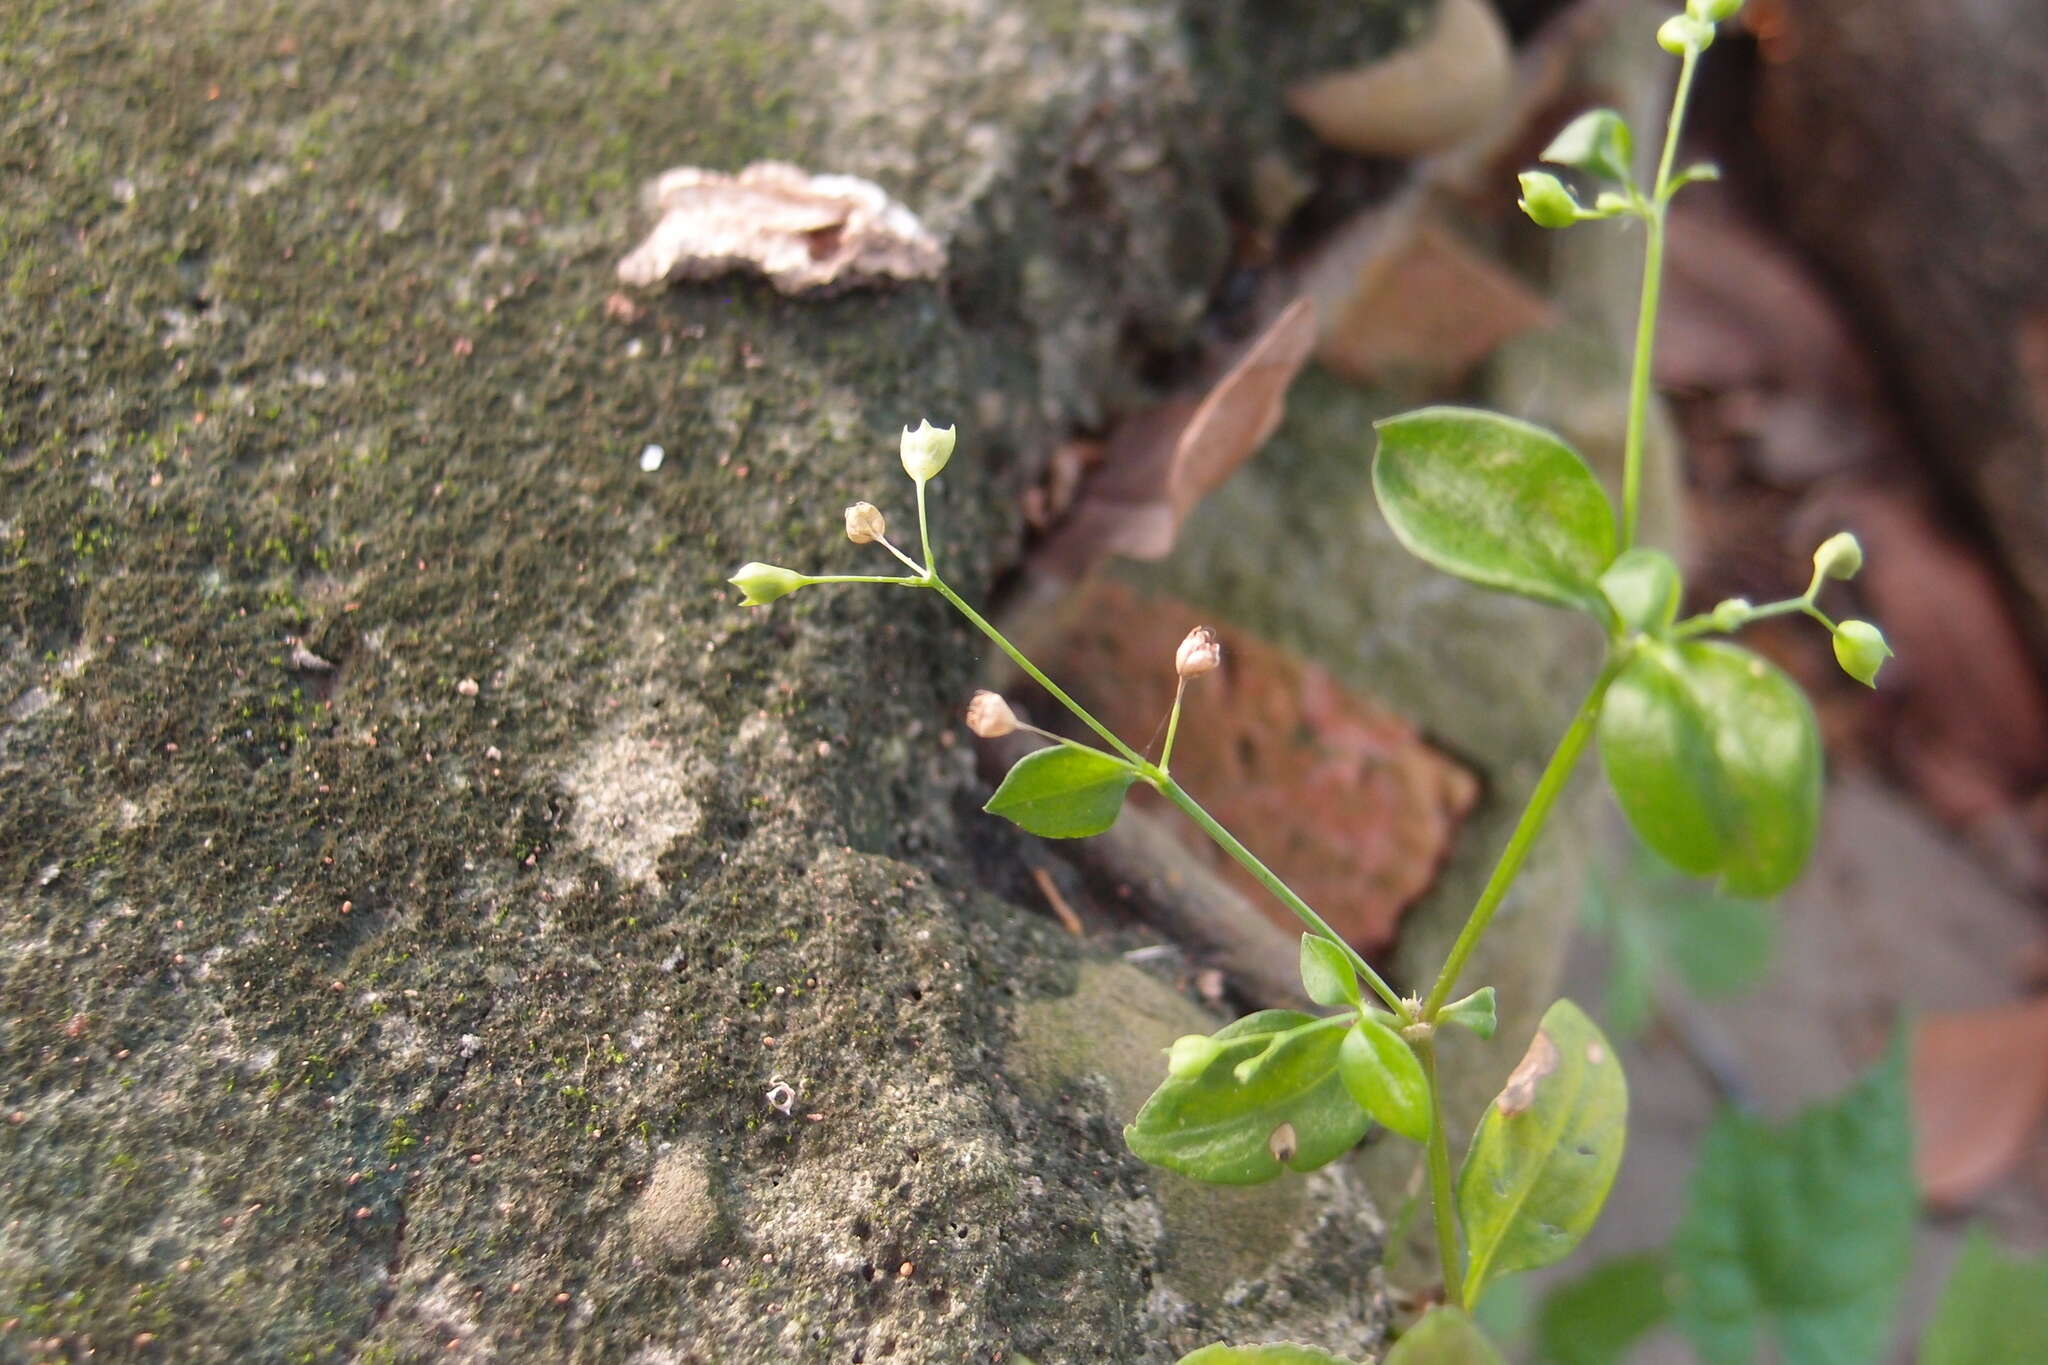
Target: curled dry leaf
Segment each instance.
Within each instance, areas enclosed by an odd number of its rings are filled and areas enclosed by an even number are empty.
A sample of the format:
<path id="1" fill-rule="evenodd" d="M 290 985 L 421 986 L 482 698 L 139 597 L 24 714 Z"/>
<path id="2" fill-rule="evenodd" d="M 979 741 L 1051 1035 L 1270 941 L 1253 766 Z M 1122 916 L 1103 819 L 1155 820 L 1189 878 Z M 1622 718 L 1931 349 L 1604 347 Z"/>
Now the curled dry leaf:
<path id="1" fill-rule="evenodd" d="M 1284 415 L 1284 395 L 1316 346 L 1317 326 L 1313 304 L 1304 297 L 1291 304 L 1242 351 L 1219 380 L 1202 395 L 1173 400 L 1123 422 L 1110 436 L 1101 460 L 1064 519 L 1035 556 L 1035 565 L 1063 578 L 1077 578 L 1107 555 L 1154 561 L 1168 554 L 1187 515 L 1273 434 Z"/>
<path id="2" fill-rule="evenodd" d="M 812 175 L 788 163 L 757 162 L 732 175 L 688 166 L 668 170 L 653 182 L 648 195 L 660 217 L 650 235 L 618 264 L 618 278 L 629 286 L 644 287 L 671 280 L 709 278 L 736 271 L 758 271 L 785 294 L 838 290 L 886 281 L 935 278 L 945 266 L 945 250 L 910 211 L 869 181 L 846 175 Z"/>
<path id="3" fill-rule="evenodd" d="M 1512 54 L 1506 28 L 1488 0 L 1440 0 L 1434 23 L 1412 44 L 1366 66 L 1316 77 L 1292 86 L 1286 93 L 1287 106 L 1329 146 L 1370 155 L 1413 156 L 1446 148 L 1483 128 L 1507 103 L 1513 84 Z"/>
<path id="4" fill-rule="evenodd" d="M 1991 1009 L 1930 1014 L 1921 1018 L 1915 1030 L 1911 1068 L 1911 1097 L 1915 1130 L 1915 1167 L 1924 1195 L 1932 1204 L 1961 1204 L 1993 1183 L 2034 1145 L 2048 1110 L 2048 997 L 2024 1003 Z"/>

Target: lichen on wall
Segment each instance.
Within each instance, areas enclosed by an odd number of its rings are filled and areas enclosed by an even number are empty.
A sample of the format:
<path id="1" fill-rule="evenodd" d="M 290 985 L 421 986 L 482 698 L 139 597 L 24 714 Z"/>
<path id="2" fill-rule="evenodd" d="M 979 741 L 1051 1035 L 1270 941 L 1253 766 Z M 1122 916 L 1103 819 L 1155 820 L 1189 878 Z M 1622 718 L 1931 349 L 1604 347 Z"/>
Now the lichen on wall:
<path id="1" fill-rule="evenodd" d="M 144 1 L 16 6 L 0 19 L 0 1223 L 0 1316 L 10 1354 L 208 1360 L 993 1360 L 1022 1345 L 1041 1359 L 1169 1360 L 1221 1319 L 1149 1296 L 1153 1179 L 1087 1106 L 1041 1111 L 1003 1077 L 1013 1006 L 1073 987 L 1077 948 L 972 886 L 971 773 L 938 738 L 972 673 L 975 646 L 932 602 L 817 591 L 748 615 L 721 581 L 745 557 L 849 566 L 837 509 L 862 495 L 904 514 L 889 433 L 921 415 L 961 421 L 965 449 L 936 492 L 949 568 L 977 593 L 1016 541 L 1010 493 L 1052 430 L 1117 408 L 1146 386 L 1124 337 L 1182 340 L 1224 254 L 1216 175 L 1230 137 L 1278 136 L 1277 73 L 1219 61 L 1176 4 L 826 3 L 220 5 Z M 876 180 L 945 231 L 957 268 L 938 285 L 815 302 L 726 279 L 607 309 L 643 180 L 675 163 L 736 167 L 771 156 Z M 1240 1326 L 1310 1313 L 1372 1329 L 1371 1284 L 1325 1276 L 1228 1309 Z M 717 1218 L 654 1217 L 694 1152 Z M 947 76 L 886 108 L 873 74 L 936 60 Z M 1364 1219 L 1321 1224 L 1324 1249 L 1372 1242 Z M 1257 5 L 1201 8 L 1256 34 Z"/>

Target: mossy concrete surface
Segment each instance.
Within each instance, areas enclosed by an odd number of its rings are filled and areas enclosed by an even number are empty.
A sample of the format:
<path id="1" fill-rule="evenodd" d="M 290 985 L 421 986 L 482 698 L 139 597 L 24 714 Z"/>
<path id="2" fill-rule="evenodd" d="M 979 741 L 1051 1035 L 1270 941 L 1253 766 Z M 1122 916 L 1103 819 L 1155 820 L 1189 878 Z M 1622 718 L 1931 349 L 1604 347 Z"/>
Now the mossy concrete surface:
<path id="1" fill-rule="evenodd" d="M 895 592 L 810 592 L 750 615 L 721 581 L 744 558 L 851 568 L 837 509 L 862 495 L 909 519 L 889 433 L 921 415 L 962 422 L 962 449 L 936 496 L 950 570 L 977 590 L 1014 543 L 1019 456 L 1143 393 L 1144 361 L 1182 345 L 1226 258 L 1228 179 L 1283 133 L 1276 90 L 1292 65 L 1383 48 L 1411 6 L 1124 3 L 730 3 L 23 3 L 0 13 L 0 1314 L 6 1359 L 779 1361 L 1166 1360 L 1228 1328 L 1342 1323 L 1355 1341 L 1375 1330 L 1368 1216 L 1305 1228 L 1315 1268 L 1270 1288 L 1244 1265 L 1196 1281 L 1215 1304 L 1151 1282 L 1166 1214 L 1082 1062 L 1066 1101 L 1033 1102 L 1004 1077 L 1014 1006 L 1074 987 L 1072 942 L 973 887 L 971 770 L 942 740 L 980 647 L 932 601 Z M 953 243 L 946 284 L 796 303 L 735 279 L 606 309 L 642 179 L 678 162 L 728 169 L 768 156 L 880 180 Z"/>

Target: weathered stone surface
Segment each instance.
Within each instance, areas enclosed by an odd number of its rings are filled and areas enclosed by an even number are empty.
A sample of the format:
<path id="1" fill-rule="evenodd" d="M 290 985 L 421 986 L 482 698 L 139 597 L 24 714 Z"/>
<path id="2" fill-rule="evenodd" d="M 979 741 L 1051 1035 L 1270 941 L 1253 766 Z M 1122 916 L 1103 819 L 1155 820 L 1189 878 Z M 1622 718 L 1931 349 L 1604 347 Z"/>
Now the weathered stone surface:
<path id="1" fill-rule="evenodd" d="M 1196 1262 L 1158 1178 L 1126 1155 L 1093 1063 L 1048 1107 L 1005 1076 L 1016 1021 L 1078 980 L 1072 942 L 970 886 L 969 768 L 936 737 L 965 688 L 975 647 L 936 603 L 880 593 L 809 593 L 750 616 L 720 582 L 742 558 L 850 565 L 837 509 L 863 495 L 902 515 L 889 432 L 921 414 L 962 421 L 966 448 L 937 490 L 950 568 L 976 586 L 1012 544 L 1017 455 L 1144 392 L 1143 356 L 1181 346 L 1226 256 L 1226 183 L 1282 126 L 1276 91 L 1308 63 L 1383 47 L 1407 5 L 901 2 L 248 5 L 17 5 L 0 34 L 0 1115 L 0 1348 L 18 1357 L 187 1360 L 967 1361 L 1163 1360 L 1223 1332 L 1295 1329 L 1362 1346 L 1380 1322 L 1369 1278 L 1376 1227 L 1348 1196 L 1258 1260 Z M 880 182 L 949 242 L 947 284 L 803 304 L 736 280 L 606 309 L 641 179 L 677 162 L 734 167 L 768 156 Z"/>

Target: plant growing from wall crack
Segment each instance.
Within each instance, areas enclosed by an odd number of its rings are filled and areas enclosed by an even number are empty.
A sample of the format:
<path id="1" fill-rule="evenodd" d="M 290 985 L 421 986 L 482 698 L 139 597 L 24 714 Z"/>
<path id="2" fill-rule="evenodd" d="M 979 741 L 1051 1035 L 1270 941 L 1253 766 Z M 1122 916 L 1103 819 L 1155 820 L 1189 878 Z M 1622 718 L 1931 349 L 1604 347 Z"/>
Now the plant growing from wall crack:
<path id="1" fill-rule="evenodd" d="M 1619 806 L 1642 841 L 1677 868 L 1751 897 L 1782 891 L 1805 865 L 1818 825 L 1822 752 L 1812 710 L 1797 686 L 1763 658 L 1721 639 L 1757 619 L 1802 612 L 1830 631 L 1843 668 L 1869 685 L 1889 652 L 1874 625 L 1829 620 L 1816 603 L 1824 585 L 1857 572 L 1862 552 L 1846 533 L 1821 545 L 1804 594 L 1762 606 L 1732 599 L 1699 616 L 1678 619 L 1684 584 L 1670 556 L 1636 544 L 1644 439 L 1667 212 L 1674 193 L 1713 168 L 1674 169 L 1680 127 L 1698 61 L 1741 0 L 1692 0 L 1657 35 L 1682 66 L 1653 178 L 1637 182 L 1629 125 L 1608 109 L 1579 116 L 1548 145 L 1542 158 L 1599 186 L 1590 208 L 1550 171 L 1523 174 L 1521 207 L 1545 228 L 1616 218 L 1640 221 L 1647 237 L 1619 512 L 1581 456 L 1556 434 L 1506 416 L 1458 407 L 1432 407 L 1381 421 L 1372 478 L 1379 506 L 1406 549 L 1460 579 L 1592 616 L 1606 631 L 1607 654 L 1434 981 L 1419 995 L 1403 995 L 1172 777 L 1170 761 L 1188 688 L 1219 662 L 1216 640 L 1200 629 L 1177 652 L 1178 687 L 1157 761 L 1125 743 L 1062 690 L 945 582 L 934 555 L 925 490 L 952 457 L 955 433 L 923 423 L 902 435 L 901 460 L 915 487 L 920 559 L 889 541 L 882 512 L 865 502 L 846 509 L 849 539 L 882 546 L 907 572 L 894 575 L 811 575 L 751 562 L 732 576 L 750 606 L 824 583 L 875 583 L 938 593 L 1100 741 L 1100 747 L 1060 737 L 1016 763 L 985 807 L 1044 838 L 1088 837 L 1111 827 L 1131 787 L 1142 782 L 1169 800 L 1300 920 L 1303 990 L 1327 1015 L 1264 1009 L 1209 1035 L 1181 1037 L 1168 1052 L 1166 1078 L 1125 1131 L 1135 1155 L 1206 1181 L 1245 1185 L 1319 1167 L 1348 1151 L 1375 1122 L 1423 1146 L 1445 1298 L 1392 1348 L 1388 1365 L 1499 1359 L 1464 1312 L 1497 1277 L 1555 1262 L 1579 1242 L 1599 1214 L 1624 1151 L 1628 1088 L 1611 1044 L 1572 1001 L 1555 1001 L 1455 1166 L 1447 1137 L 1438 1056 L 1447 1026 L 1490 1037 L 1496 1025 L 1491 986 L 1454 998 L 1468 964 L 1586 748 L 1594 743 Z M 1305 1346 L 1213 1346 L 1185 1358 L 1183 1365 L 1335 1361 Z M 971 729 L 986 737 L 1024 729 L 1004 699 L 983 692 L 968 710 Z"/>

